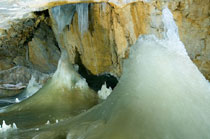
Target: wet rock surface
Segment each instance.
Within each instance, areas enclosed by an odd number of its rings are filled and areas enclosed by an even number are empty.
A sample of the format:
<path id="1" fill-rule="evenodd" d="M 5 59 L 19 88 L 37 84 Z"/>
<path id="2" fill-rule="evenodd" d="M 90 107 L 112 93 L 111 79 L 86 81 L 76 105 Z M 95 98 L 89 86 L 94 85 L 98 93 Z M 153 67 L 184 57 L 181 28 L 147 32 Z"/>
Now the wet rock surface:
<path id="1" fill-rule="evenodd" d="M 34 79 L 35 78 L 38 83 L 42 84 L 46 83 L 46 82 L 50 76 L 50 75 L 42 73 L 33 69 L 25 68 L 27 67 L 18 66 L 13 68 L 12 68 L 8 70 L 0 71 L 0 98 L 3 97 L 13 96 L 21 92 L 28 85 L 29 81 L 33 75 Z"/>
<path id="2" fill-rule="evenodd" d="M 31 40 L 34 35 L 35 30 L 39 27 L 40 22 L 44 20 L 44 16 L 43 15 L 39 16 L 36 16 L 34 13 L 33 16 L 29 18 L 25 19 L 22 19 L 22 20 L 18 22 L 13 24 L 10 28 L 6 29 L 0 29 L 1 30 L 0 37 L 0 70 L 6 70 L 12 67 L 17 66 L 24 66 L 29 67 L 28 54 L 28 47 L 27 43 Z"/>
<path id="3" fill-rule="evenodd" d="M 50 28 L 50 27 L 43 23 L 41 23 L 39 28 L 36 31 L 33 38 L 31 42 L 28 43 L 29 49 L 29 60 L 32 64 L 34 68 L 34 69 L 38 69 L 39 71 L 46 72 L 54 72 L 56 69 L 58 61 L 60 57 L 60 53 L 59 48 L 55 39 L 54 34 Z"/>

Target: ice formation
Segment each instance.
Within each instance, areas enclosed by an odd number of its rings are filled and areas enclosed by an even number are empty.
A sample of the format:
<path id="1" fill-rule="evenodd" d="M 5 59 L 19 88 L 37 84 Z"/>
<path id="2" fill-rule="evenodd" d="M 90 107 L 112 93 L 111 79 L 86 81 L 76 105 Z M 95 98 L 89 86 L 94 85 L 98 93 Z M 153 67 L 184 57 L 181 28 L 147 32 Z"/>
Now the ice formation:
<path id="1" fill-rule="evenodd" d="M 20 101 L 17 97 L 15 100 L 16 103 L 19 103 Z"/>
<path id="2" fill-rule="evenodd" d="M 85 89 L 83 88 L 88 88 L 88 85 L 85 79 L 80 79 L 80 80 L 76 82 L 75 87 L 76 88 Z"/>
<path id="3" fill-rule="evenodd" d="M 46 125 L 49 125 L 50 123 L 49 119 L 46 123 Z"/>
<path id="4" fill-rule="evenodd" d="M 28 85 L 26 89 L 20 94 L 17 96 L 15 97 L 17 98 L 12 97 L 14 98 L 10 98 L 0 99 L 0 103 L 8 103 L 12 104 L 14 103 L 18 103 L 22 101 L 35 94 L 38 90 L 42 88 L 42 85 L 38 83 L 33 75 L 32 75 Z M 21 89 L 26 87 L 21 84 L 23 83 L 19 83 L 15 85 L 9 84 L 3 84 L 5 88 L 12 89 Z"/>
<path id="5" fill-rule="evenodd" d="M 67 52 L 64 50 L 62 53 L 61 57 L 58 64 L 58 68 L 53 76 L 54 81 L 57 86 L 64 86 L 62 85 L 66 84 L 64 85 L 70 89 L 74 88 L 87 89 L 88 89 L 88 86 L 86 81 L 84 80 L 86 79 L 81 78 L 81 77 L 75 70 L 74 66 L 70 64 L 69 63 L 67 58 L 65 57 L 68 57 Z"/>
<path id="6" fill-rule="evenodd" d="M 177 27 L 175 22 L 173 18 L 173 16 L 169 9 L 166 7 L 165 7 L 162 12 L 162 19 L 164 26 L 164 30 L 163 35 L 166 41 L 167 40 L 171 40 L 166 43 L 175 43 L 178 45 L 168 44 L 168 45 L 172 47 L 174 46 L 174 48 L 170 48 L 174 50 L 174 51 L 178 51 L 184 55 L 187 55 L 187 53 L 184 45 L 180 40 L 179 36 L 178 27 Z"/>
<path id="7" fill-rule="evenodd" d="M 97 104 L 97 97 L 95 92 L 89 88 L 85 80 L 75 71 L 73 66 L 68 61 L 68 56 L 66 51 L 62 49 L 62 55 L 59 61 L 57 70 L 53 76 L 37 93 L 25 100 L 18 103 L 14 105 L 11 105 L 7 107 L 1 108 L 0 114 L 0 120 L 14 121 L 19 127 L 23 126 L 27 126 L 33 127 L 34 125 L 45 124 L 46 121 L 49 120 L 66 118 L 80 113 L 96 104 Z M 37 113 L 39 113 L 39 117 L 37 119 Z M 16 118 L 13 117 L 15 112 Z M 34 114 L 28 114 L 32 112 Z M 8 115 L 6 116 L 1 116 L 2 115 Z"/>
<path id="8" fill-rule="evenodd" d="M 175 39 L 170 36 L 166 36 L 166 38 L 161 40 L 152 35 L 145 36 L 141 36 L 135 45 L 131 49 L 131 54 L 128 60 L 125 61 L 123 74 L 117 87 L 114 89 L 112 94 L 102 104 L 77 118 L 78 123 L 72 122 L 67 123 L 76 129 L 77 133 L 69 126 L 70 131 L 68 135 L 77 138 L 85 138 L 90 139 L 107 138 L 112 139 L 116 138 L 125 139 L 129 138 L 170 139 L 184 138 L 187 139 L 210 138 L 210 88 L 210 84 L 204 77 L 193 63 L 185 52 L 183 45 L 178 38 Z M 174 21 L 170 20 L 172 15 L 166 7 L 166 12 L 163 11 L 163 18 L 167 16 L 167 25 L 173 25 Z M 164 29 L 175 31 L 175 26 L 169 26 Z M 87 126 L 82 124 L 90 122 Z M 169 13 L 171 15 L 164 15 Z M 78 125 L 77 128 L 73 126 Z"/>
<path id="9" fill-rule="evenodd" d="M 14 122 L 11 126 L 10 123 L 8 126 L 4 120 L 3 121 L 2 125 L 0 125 L 0 133 L 10 131 L 16 129 L 17 129 L 17 127 L 15 123 Z"/>
<path id="10" fill-rule="evenodd" d="M 27 98 L 33 95 L 41 88 L 42 88 L 42 85 L 38 83 L 33 75 L 32 75 L 28 85 L 26 89 L 26 96 L 25 97 Z"/>
<path id="11" fill-rule="evenodd" d="M 82 3 L 80 4 L 71 4 L 59 6 L 52 8 L 52 14 L 54 17 L 58 26 L 58 29 L 59 33 L 62 33 L 63 29 L 68 25 L 70 25 L 72 20 L 75 13 L 76 11 L 78 15 L 78 23 L 79 31 L 80 31 L 82 35 L 88 30 L 88 8 L 89 4 L 87 3 Z"/>
<path id="12" fill-rule="evenodd" d="M 70 5 L 57 6 L 53 8 L 52 9 L 52 13 L 54 14 L 52 14 L 54 17 L 58 26 L 59 33 L 62 33 L 63 29 L 68 25 L 71 24 L 72 19 L 76 10 L 76 6 L 73 4 L 68 4 Z"/>
<path id="13" fill-rule="evenodd" d="M 88 12 L 88 8 L 89 4 L 87 3 L 83 3 L 79 4 L 76 4 L 76 10 L 78 14 L 78 23 L 79 29 L 82 35 L 88 30 L 88 24 L 89 26 L 88 21 L 89 21 L 88 18 L 89 17 L 88 14 L 89 14 Z"/>
<path id="14" fill-rule="evenodd" d="M 188 139 L 203 139 L 210 138 L 210 87 L 209 83 L 199 71 L 185 52 L 179 39 L 174 39 L 169 36 L 161 40 L 152 35 L 145 36 L 141 36 L 135 45 L 131 49 L 131 54 L 128 60 L 125 61 L 123 74 L 119 83 L 108 99 L 89 111 L 71 120 L 63 122 L 62 127 L 65 127 L 68 132 L 67 138 L 78 138 L 97 139 L 101 138 L 110 139 L 114 139 L 118 138 L 123 139 L 133 138 L 166 139 L 175 139 L 179 138 Z M 172 21 L 168 18 L 167 22 L 174 22 L 172 19 Z M 59 133 L 59 131 L 53 131 L 51 127 L 50 131 Z M 174 30 L 172 25 L 168 29 Z"/>
<path id="15" fill-rule="evenodd" d="M 48 8 L 50 8 L 51 3 L 57 3 L 58 8 L 57 6 L 54 10 L 59 13 L 59 11 L 62 17 L 62 13 L 63 14 L 60 8 L 64 6 L 66 10 L 65 13 L 68 12 L 65 17 L 67 22 L 60 24 L 59 30 L 63 30 L 62 29 L 69 20 L 70 22 L 71 17 L 71 13 L 67 7 L 71 7 L 66 5 L 62 6 L 58 6 L 64 3 L 74 4 L 77 3 L 91 2 L 88 0 L 32 0 L 1 0 L 0 3 L 0 18 L 2 19 L 0 22 L 0 28 L 8 28 L 11 24 L 13 22 L 18 22 L 17 18 L 18 19 L 28 18 L 33 17 L 31 13 L 31 12 L 36 11 L 44 10 Z M 77 7 L 81 14 L 78 16 L 82 17 L 79 19 L 84 19 L 86 20 L 81 20 L 80 28 L 83 34 L 83 29 L 85 30 L 87 27 L 87 20 L 88 10 L 88 4 L 79 4 L 81 5 Z M 101 2 L 106 3 L 106 2 L 114 4 L 120 7 L 121 7 L 129 3 L 140 1 L 148 2 L 153 0 L 92 0 L 93 4 L 95 2 Z M 75 6 L 71 6 L 72 8 Z M 73 8 L 72 11 L 74 11 Z"/>
<path id="16" fill-rule="evenodd" d="M 67 120 L 61 121 L 54 126 L 45 127 L 36 132 L 32 131 L 28 134 L 23 134 L 22 137 L 43 136 L 44 133 L 53 133 L 52 138 L 56 135 L 62 135 L 62 138 L 68 131 L 67 138 L 74 138 L 99 139 L 103 138 L 108 139 L 134 139 L 138 138 L 161 139 L 206 139 L 210 138 L 210 84 L 199 71 L 187 54 L 183 44 L 180 40 L 178 35 L 178 31 L 170 11 L 166 8 L 162 11 L 165 34 L 165 38 L 161 40 L 152 35 L 141 36 L 138 40 L 135 45 L 131 47 L 131 51 L 129 59 L 125 61 L 124 66 L 123 74 L 117 86 L 109 97 L 102 103 L 88 111 Z M 27 100 L 8 108 L 8 115 L 3 118 L 8 118 L 9 114 L 18 114 L 17 122 L 23 122 L 28 123 L 27 119 L 36 119 L 35 113 L 47 113 L 50 111 L 54 119 L 60 119 L 59 113 L 63 116 L 66 111 L 70 111 L 74 108 L 80 108 L 88 105 L 87 101 L 95 97 L 91 97 L 84 96 L 91 90 L 81 89 L 80 85 L 75 88 L 76 83 L 80 84 L 82 78 L 75 72 L 73 66 L 67 62 L 67 53 L 64 52 L 58 65 L 58 68 L 52 79 L 37 93 Z M 78 96 L 67 96 L 70 94 L 76 94 L 81 91 Z M 46 122 L 49 118 L 46 121 L 45 115 L 40 119 Z M 20 116 L 30 113 L 28 117 Z M 22 118 L 25 121 L 18 121 Z M 14 120 L 12 116 L 10 120 Z"/>
<path id="17" fill-rule="evenodd" d="M 111 87 L 107 88 L 106 82 L 104 85 L 103 84 L 101 90 L 98 91 L 98 95 L 100 99 L 104 100 L 108 98 L 107 97 L 111 94 L 112 90 Z"/>

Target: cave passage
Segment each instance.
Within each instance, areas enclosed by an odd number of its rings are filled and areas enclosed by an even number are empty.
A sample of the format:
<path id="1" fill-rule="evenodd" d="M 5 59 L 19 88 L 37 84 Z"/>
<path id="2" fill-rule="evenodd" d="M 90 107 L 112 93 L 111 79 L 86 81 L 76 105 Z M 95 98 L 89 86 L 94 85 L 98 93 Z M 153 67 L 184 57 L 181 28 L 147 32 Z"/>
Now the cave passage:
<path id="1" fill-rule="evenodd" d="M 100 75 L 94 75 L 89 71 L 81 64 L 79 64 L 79 68 L 78 73 L 84 78 L 85 78 L 90 88 L 97 92 L 98 91 L 99 91 L 104 83 L 106 83 L 106 84 L 108 88 L 111 87 L 112 89 L 113 90 L 116 86 L 118 82 L 118 79 L 114 76 L 108 73 L 107 73 Z"/>

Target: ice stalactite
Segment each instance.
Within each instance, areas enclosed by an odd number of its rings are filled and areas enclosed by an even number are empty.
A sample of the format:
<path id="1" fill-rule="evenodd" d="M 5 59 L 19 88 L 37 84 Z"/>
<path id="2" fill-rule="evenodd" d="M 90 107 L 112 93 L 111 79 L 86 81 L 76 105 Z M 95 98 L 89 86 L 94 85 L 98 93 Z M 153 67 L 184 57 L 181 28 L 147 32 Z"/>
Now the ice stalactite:
<path id="1" fill-rule="evenodd" d="M 70 4 L 61 6 L 57 6 L 53 8 L 52 9 L 52 14 L 54 17 L 58 26 L 58 29 L 59 33 L 62 33 L 63 29 L 68 25 L 70 25 L 76 11 L 78 15 L 78 24 L 79 30 L 82 36 L 88 29 L 88 20 L 89 15 L 88 10 L 89 4 L 87 3 L 82 3 L 80 4 Z"/>
<path id="2" fill-rule="evenodd" d="M 59 33 L 62 33 L 63 29 L 68 25 L 70 25 L 73 18 L 74 14 L 76 10 L 76 8 L 75 4 L 68 4 L 70 5 L 57 6 L 53 8 L 52 9 L 52 14 L 54 17 L 58 26 L 58 29 Z"/>
<path id="3" fill-rule="evenodd" d="M 89 5 L 88 3 L 83 3 L 81 4 L 76 4 L 76 10 L 78 14 L 78 23 L 79 29 L 81 33 L 82 36 L 88 29 L 89 21 L 88 23 L 89 19 L 88 20 L 89 16 L 88 14 L 89 14 L 88 10 L 89 11 L 88 9 Z"/>

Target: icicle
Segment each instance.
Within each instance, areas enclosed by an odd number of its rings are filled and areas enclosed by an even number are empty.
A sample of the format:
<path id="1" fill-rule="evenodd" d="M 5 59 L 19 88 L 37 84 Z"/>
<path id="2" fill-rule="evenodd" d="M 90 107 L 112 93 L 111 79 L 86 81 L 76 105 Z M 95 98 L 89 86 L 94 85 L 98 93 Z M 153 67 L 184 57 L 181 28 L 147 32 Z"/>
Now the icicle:
<path id="1" fill-rule="evenodd" d="M 61 33 L 65 27 L 67 25 L 71 24 L 72 19 L 75 12 L 76 7 L 75 4 L 71 4 L 67 5 L 59 6 L 52 8 L 52 13 L 55 19 L 58 26 L 58 30 L 60 34 Z"/>
<path id="2" fill-rule="evenodd" d="M 89 4 L 87 3 L 83 3 L 81 4 L 77 4 L 76 6 L 76 10 L 78 14 L 78 23 L 79 29 L 81 33 L 82 36 L 88 29 L 88 8 Z"/>
<path id="3" fill-rule="evenodd" d="M 54 17 L 58 26 L 58 30 L 60 34 L 61 33 L 65 27 L 67 25 L 71 24 L 71 22 L 73 18 L 75 11 L 78 13 L 78 23 L 79 29 L 82 36 L 88 29 L 88 8 L 89 4 L 87 3 L 82 3 L 80 4 L 71 4 L 67 5 L 59 6 L 52 8 L 52 14 Z"/>

